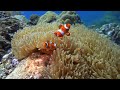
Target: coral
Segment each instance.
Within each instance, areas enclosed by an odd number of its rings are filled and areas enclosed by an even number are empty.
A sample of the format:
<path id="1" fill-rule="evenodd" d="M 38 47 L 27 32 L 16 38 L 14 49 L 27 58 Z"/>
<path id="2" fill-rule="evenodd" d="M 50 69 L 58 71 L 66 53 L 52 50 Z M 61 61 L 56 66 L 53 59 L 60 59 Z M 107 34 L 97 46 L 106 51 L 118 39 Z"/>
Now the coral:
<path id="1" fill-rule="evenodd" d="M 21 21 L 13 17 L 9 17 L 9 18 L 0 18 L 0 61 L 2 57 L 6 52 L 7 50 L 11 48 L 11 38 L 12 38 L 14 33 L 18 30 L 21 29 L 27 25 L 25 24 Z M 1 13 L 6 13 L 4 11 Z M 2 16 L 4 17 L 4 15 Z"/>
<path id="2" fill-rule="evenodd" d="M 120 25 L 116 23 L 108 23 L 110 24 L 106 24 L 102 25 L 102 27 L 96 29 L 97 31 L 98 32 L 102 34 L 104 34 L 108 37 L 111 39 L 109 40 L 111 40 L 119 45 L 120 45 Z"/>
<path id="3" fill-rule="evenodd" d="M 28 23 L 28 22 L 27 18 L 23 15 L 14 15 L 13 18 L 15 18 L 19 20 L 24 23 Z"/>
<path id="4" fill-rule="evenodd" d="M 47 11 L 46 13 L 39 18 L 38 23 L 40 22 L 44 22 L 49 23 L 56 21 L 56 20 L 58 16 L 57 14 L 51 11 Z"/>
<path id="5" fill-rule="evenodd" d="M 19 11 L 0 11 L 0 18 L 4 18 L 9 17 L 15 15 L 20 15 L 22 13 Z"/>
<path id="6" fill-rule="evenodd" d="M 43 47 L 43 42 L 50 40 L 53 42 L 56 42 L 57 46 L 57 49 L 53 51 L 53 53 L 49 59 L 50 59 L 51 63 L 42 69 L 42 76 L 49 78 L 56 79 L 61 79 L 63 78 L 68 79 L 68 78 L 75 79 L 116 79 L 120 78 L 120 46 L 117 45 L 113 43 L 108 39 L 100 36 L 98 33 L 91 30 L 89 30 L 83 25 L 77 24 L 71 27 L 70 31 L 71 35 L 69 36 L 64 36 L 62 40 L 61 40 L 53 35 L 52 33 L 58 29 L 59 24 L 55 23 L 44 23 L 42 22 L 37 25 L 31 27 L 27 27 L 22 30 L 17 31 L 13 37 L 11 44 L 12 44 L 12 51 L 16 58 L 18 59 L 29 58 L 32 53 L 36 52 L 35 49 L 42 49 Z M 19 70 L 14 70 L 18 73 L 20 69 L 21 71 L 23 67 L 21 67 L 23 66 L 19 67 Z M 31 63 L 31 59 L 25 62 L 30 61 Z M 16 76 L 16 73 L 12 74 Z"/>
<path id="7" fill-rule="evenodd" d="M 19 62 L 18 63 L 17 58 L 16 60 L 12 54 L 12 52 L 10 52 L 6 54 L 2 57 L 2 59 L 0 63 L 0 79 L 5 79 L 16 67 Z"/>
<path id="8" fill-rule="evenodd" d="M 27 23 L 31 25 L 36 25 L 39 19 L 39 16 L 35 14 L 34 14 L 30 16 L 30 21 Z"/>
<path id="9" fill-rule="evenodd" d="M 81 23 L 81 21 L 79 15 L 74 11 L 63 11 L 59 16 L 57 20 L 58 22 L 63 23 L 71 23 L 69 24 Z"/>

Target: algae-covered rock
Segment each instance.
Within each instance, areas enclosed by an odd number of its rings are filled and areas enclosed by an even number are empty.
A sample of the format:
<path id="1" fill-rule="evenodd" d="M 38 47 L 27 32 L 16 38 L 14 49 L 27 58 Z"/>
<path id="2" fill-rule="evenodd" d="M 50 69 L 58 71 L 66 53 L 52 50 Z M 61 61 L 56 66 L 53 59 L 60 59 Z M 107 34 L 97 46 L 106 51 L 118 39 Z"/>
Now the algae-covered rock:
<path id="1" fill-rule="evenodd" d="M 81 20 L 79 15 L 74 11 L 63 11 L 59 16 L 57 21 L 61 23 L 71 23 L 69 24 L 81 23 Z"/>
<path id="2" fill-rule="evenodd" d="M 59 16 L 55 13 L 51 11 L 47 11 L 45 14 L 40 17 L 38 23 L 40 22 L 44 22 L 49 23 L 56 21 L 56 20 L 58 17 Z"/>

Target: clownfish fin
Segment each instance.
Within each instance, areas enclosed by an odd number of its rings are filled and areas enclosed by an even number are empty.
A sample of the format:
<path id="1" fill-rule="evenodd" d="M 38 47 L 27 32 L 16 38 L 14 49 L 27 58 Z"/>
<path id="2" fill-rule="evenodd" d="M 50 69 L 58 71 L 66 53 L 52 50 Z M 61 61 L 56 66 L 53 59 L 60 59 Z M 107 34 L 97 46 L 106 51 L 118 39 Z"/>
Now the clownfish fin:
<path id="1" fill-rule="evenodd" d="M 59 29 L 64 25 L 62 24 L 60 24 L 59 27 Z"/>

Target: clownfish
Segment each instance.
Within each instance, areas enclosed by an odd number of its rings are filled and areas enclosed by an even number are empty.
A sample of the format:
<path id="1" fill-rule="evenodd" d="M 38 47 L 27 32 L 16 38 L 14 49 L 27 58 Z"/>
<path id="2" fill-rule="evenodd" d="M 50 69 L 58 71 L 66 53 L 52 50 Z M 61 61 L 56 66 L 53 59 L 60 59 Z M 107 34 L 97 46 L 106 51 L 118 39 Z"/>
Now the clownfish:
<path id="1" fill-rule="evenodd" d="M 63 25 L 62 23 L 60 26 L 59 24 L 59 29 L 55 32 L 54 33 L 56 36 L 61 38 L 65 35 L 70 36 L 69 30 L 71 25 L 72 24 L 65 24 Z"/>
<path id="2" fill-rule="evenodd" d="M 43 43 L 43 47 L 48 50 L 55 50 L 56 48 L 56 43 L 50 42 L 52 41 L 48 41 Z"/>

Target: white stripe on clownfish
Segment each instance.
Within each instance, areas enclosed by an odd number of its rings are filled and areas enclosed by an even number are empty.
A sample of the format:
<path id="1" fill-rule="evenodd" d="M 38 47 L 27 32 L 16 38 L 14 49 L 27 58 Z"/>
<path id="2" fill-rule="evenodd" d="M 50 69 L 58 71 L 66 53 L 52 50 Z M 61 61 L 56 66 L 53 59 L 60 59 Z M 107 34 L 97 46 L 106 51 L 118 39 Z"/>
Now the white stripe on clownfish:
<path id="1" fill-rule="evenodd" d="M 66 25 L 65 23 L 64 26 L 66 29 L 69 29 Z"/>
<path id="2" fill-rule="evenodd" d="M 64 32 L 60 29 L 57 31 L 60 32 L 63 36 L 64 34 Z"/>

